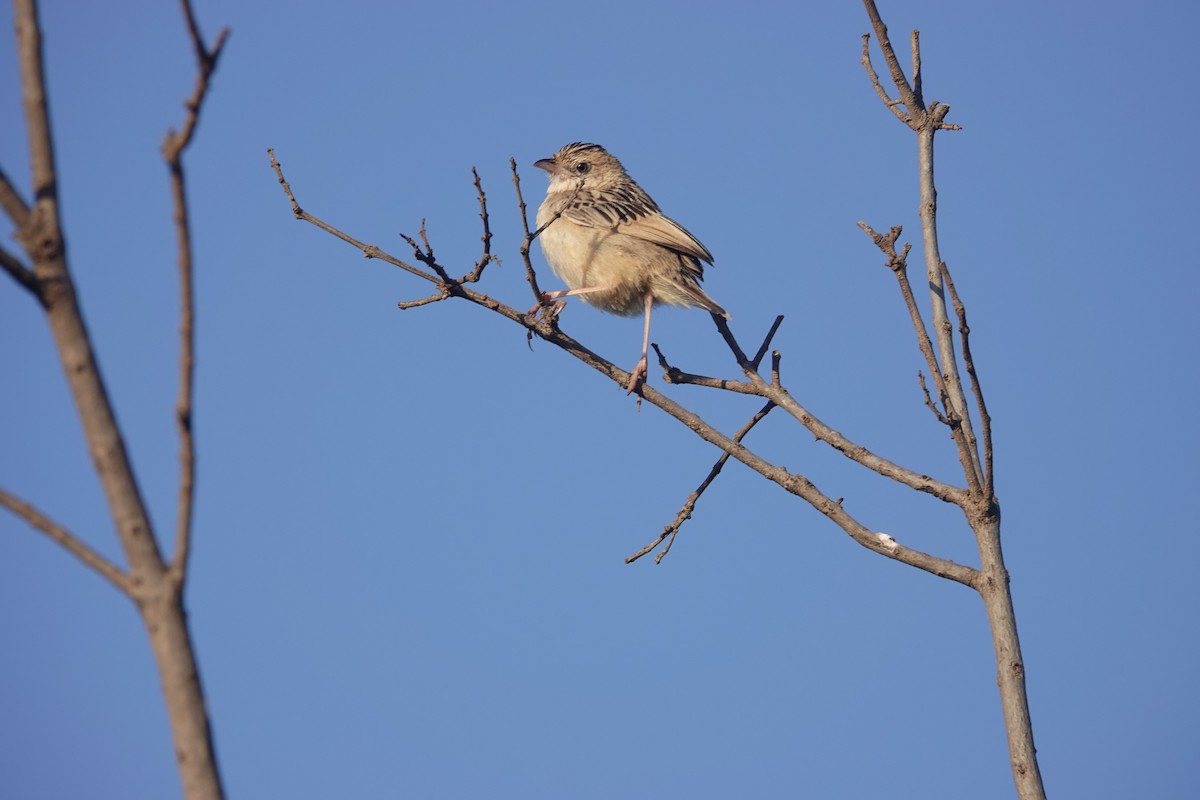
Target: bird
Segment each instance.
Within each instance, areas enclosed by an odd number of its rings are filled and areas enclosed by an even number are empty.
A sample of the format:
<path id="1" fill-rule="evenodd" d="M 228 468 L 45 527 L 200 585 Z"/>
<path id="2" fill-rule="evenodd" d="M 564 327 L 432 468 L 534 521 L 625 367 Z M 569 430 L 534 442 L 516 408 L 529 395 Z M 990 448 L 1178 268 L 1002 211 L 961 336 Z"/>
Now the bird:
<path id="1" fill-rule="evenodd" d="M 663 213 L 653 199 L 633 180 L 619 160 L 598 144 L 575 142 L 561 148 L 551 157 L 535 161 L 535 166 L 549 173 L 549 186 L 536 218 L 542 251 L 551 269 L 569 288 L 542 294 L 547 302 L 574 295 L 604 311 L 623 316 L 645 315 L 641 356 L 626 385 L 627 395 L 647 376 L 651 308 L 658 304 L 701 308 L 728 319 L 730 315 L 700 288 L 704 264 L 713 264 L 713 255 L 687 229 Z"/>

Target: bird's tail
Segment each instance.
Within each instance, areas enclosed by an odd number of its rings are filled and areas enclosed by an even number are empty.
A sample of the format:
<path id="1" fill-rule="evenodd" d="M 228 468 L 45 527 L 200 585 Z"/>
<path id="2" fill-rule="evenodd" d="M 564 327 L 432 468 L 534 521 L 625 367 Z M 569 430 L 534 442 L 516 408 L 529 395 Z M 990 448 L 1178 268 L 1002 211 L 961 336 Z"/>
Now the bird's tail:
<path id="1" fill-rule="evenodd" d="M 694 301 L 693 305 L 701 307 L 712 313 L 717 314 L 727 319 L 731 319 L 730 314 L 717 303 L 713 300 L 697 285 L 692 284 L 687 287 L 687 291 L 690 298 Z"/>

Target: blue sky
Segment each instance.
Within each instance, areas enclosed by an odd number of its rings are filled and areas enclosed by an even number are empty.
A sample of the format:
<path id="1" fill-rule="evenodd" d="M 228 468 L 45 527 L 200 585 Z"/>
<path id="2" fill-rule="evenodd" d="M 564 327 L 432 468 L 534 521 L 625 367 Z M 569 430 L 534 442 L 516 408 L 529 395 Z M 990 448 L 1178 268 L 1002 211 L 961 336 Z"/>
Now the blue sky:
<path id="1" fill-rule="evenodd" d="M 478 167 L 491 202 L 496 254 L 482 289 L 511 304 L 527 303 L 507 158 L 516 157 L 532 205 L 546 185 L 531 163 L 572 140 L 599 141 L 717 257 L 705 285 L 747 342 L 785 313 L 777 342 L 791 391 L 826 422 L 891 459 L 958 483 L 951 443 L 922 406 L 914 375 L 921 365 L 893 279 L 854 222 L 918 234 L 914 138 L 878 103 L 857 62 L 867 16 L 858 4 L 558 4 L 198 3 L 203 30 L 234 29 L 188 163 L 198 262 L 198 533 L 187 600 L 230 797 L 904 797 L 1013 796 L 983 606 L 970 591 L 867 552 L 798 500 L 733 463 L 704 497 L 663 565 L 622 563 L 667 523 L 716 458 L 711 448 L 651 406 L 638 411 L 615 385 L 500 319 L 458 302 L 399 312 L 427 287 L 293 219 L 265 158 L 273 146 L 305 209 L 400 256 L 423 218 L 443 262 L 464 265 L 477 258 L 479 227 L 469 168 Z M 1042 772 L 1052 797 L 1189 797 L 1197 742 L 1196 623 L 1197 341 L 1195 93 L 1188 34 L 1200 20 L 1192 3 L 1018 3 L 881 3 L 895 42 L 921 29 L 927 97 L 948 102 L 964 131 L 939 137 L 940 244 L 970 309 L 974 348 L 995 422 L 997 480 Z M 92 3 L 45 3 L 43 21 L 69 251 L 101 363 L 159 529 L 174 522 L 177 287 L 166 175 L 157 151 L 194 79 L 184 27 L 172 5 L 141 2 L 117 13 Z M 0 796 L 177 797 L 177 777 L 152 658 L 133 608 L 98 578 L 9 515 L 0 517 Z M 40 505 L 108 555 L 120 555 L 44 323 L 28 296 L 0 284 L 0 484 Z M 973 540 L 957 512 L 863 473 L 777 413 L 748 440 L 765 456 L 807 475 L 871 526 L 935 554 L 975 564 Z M 652 336 L 682 368 L 734 378 L 739 374 L 703 312 L 657 311 Z M 564 329 L 626 368 L 636 360 L 641 323 L 570 304 Z M 652 368 L 653 384 L 732 432 L 759 404 L 693 387 L 666 387 Z M 0 108 L 13 120 L 20 104 L 12 45 L 0 47 Z M 0 163 L 27 188 L 23 133 L 9 124 Z"/>

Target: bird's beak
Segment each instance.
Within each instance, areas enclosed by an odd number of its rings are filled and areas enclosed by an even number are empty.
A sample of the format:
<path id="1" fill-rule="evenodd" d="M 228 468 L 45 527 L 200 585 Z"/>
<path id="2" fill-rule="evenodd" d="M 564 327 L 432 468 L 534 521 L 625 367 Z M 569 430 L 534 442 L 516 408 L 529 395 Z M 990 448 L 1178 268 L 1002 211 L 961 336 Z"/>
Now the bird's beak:
<path id="1" fill-rule="evenodd" d="M 552 157 L 546 159 L 542 159 L 535 162 L 534 166 L 544 170 L 551 175 L 555 174 L 558 170 L 558 166 Z"/>

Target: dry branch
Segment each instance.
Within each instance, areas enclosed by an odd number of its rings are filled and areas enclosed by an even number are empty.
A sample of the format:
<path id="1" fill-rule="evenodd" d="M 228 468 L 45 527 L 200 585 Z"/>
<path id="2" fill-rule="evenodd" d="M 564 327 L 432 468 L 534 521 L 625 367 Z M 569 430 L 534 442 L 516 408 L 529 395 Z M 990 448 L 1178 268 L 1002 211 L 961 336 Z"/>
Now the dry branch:
<path id="1" fill-rule="evenodd" d="M 673 521 L 664 528 L 659 537 L 634 554 L 625 559 L 625 563 L 632 563 L 656 548 L 669 536 L 670 540 L 654 560 L 657 565 L 670 550 L 683 523 L 690 519 L 698 500 L 721 472 L 730 455 L 725 451 L 717 460 L 704 480 L 688 497 Z M 773 402 L 769 401 L 733 436 L 733 441 L 739 443 L 775 406 Z"/>
<path id="2" fill-rule="evenodd" d="M 642 384 L 637 393 L 649 403 L 664 411 L 704 439 L 789 492 L 800 497 L 836 523 L 859 544 L 875 552 L 972 587 L 978 577 L 978 570 L 897 544 L 889 537 L 881 538 L 817 488 L 808 478 L 772 464 L 652 387 Z M 500 301 L 462 285 L 458 280 L 445 280 L 421 270 L 360 241 L 332 225 L 302 210 L 272 150 L 268 149 L 269 161 L 297 219 L 304 220 L 363 251 L 365 255 L 399 266 L 439 285 L 439 291 L 488 309 L 522 326 L 528 333 L 558 347 L 599 372 L 624 390 L 630 375 L 562 331 L 555 314 L 524 313 Z M 918 488 L 945 499 L 958 497 L 960 490 L 895 465 L 846 440 L 803 410 L 784 390 L 763 380 L 757 373 L 757 364 L 746 356 L 724 319 L 713 315 L 719 330 L 752 382 L 753 393 L 789 408 L 789 413 L 807 418 L 807 424 L 820 428 L 826 440 L 839 445 L 848 456 L 882 473 L 894 473 Z M 510 160 L 525 237 L 520 251 L 526 267 L 526 281 L 540 302 L 542 297 L 528 251 L 541 229 L 530 231 L 514 159 Z M 404 304 L 409 308 L 436 302 L 432 296 Z M 773 325 L 765 341 L 767 346 L 779 325 Z M 761 347 L 755 358 L 762 358 L 767 348 Z M 773 369 L 777 371 L 779 358 L 773 358 Z"/>
<path id="3" fill-rule="evenodd" d="M 131 598 L 137 606 L 154 652 L 168 713 L 184 795 L 187 800 L 220 800 L 223 794 L 193 648 L 182 599 L 190 531 L 194 476 L 194 462 L 191 426 L 193 311 L 190 232 L 181 158 L 197 127 L 201 105 L 227 31 L 220 33 L 212 50 L 203 45 L 189 1 L 181 4 L 198 62 L 199 78 L 187 102 L 184 126 L 168 135 L 162 147 L 171 175 L 182 289 L 180 389 L 176 412 L 181 442 L 181 473 L 175 563 L 166 565 L 134 474 L 81 310 L 67 258 L 58 200 L 58 181 L 43 62 L 43 44 L 35 0 L 15 0 L 15 20 L 34 203 L 27 205 L 6 175 L 0 172 L 0 204 L 17 227 L 17 235 L 33 268 L 28 270 L 10 253 L 3 259 L 5 270 L 37 297 L 46 316 L 128 567 L 122 571 L 30 504 L 3 492 L 0 503 L 52 539 Z"/>
<path id="4" fill-rule="evenodd" d="M 41 286 L 32 270 L 25 266 L 18 257 L 11 253 L 0 245 L 0 266 L 20 285 L 28 291 L 41 302 Z"/>
<path id="5" fill-rule="evenodd" d="M 195 452 L 193 427 L 194 371 L 194 318 L 195 314 L 192 239 L 183 156 L 194 137 L 203 103 L 211 86 L 210 79 L 230 33 L 229 28 L 221 28 L 211 48 L 205 45 L 189 1 L 184 0 L 181 4 L 197 65 L 197 77 L 192 93 L 186 101 L 184 122 L 178 131 L 170 130 L 163 139 L 162 152 L 169 171 L 174 225 L 176 232 L 178 269 L 180 280 L 180 334 L 179 379 L 175 413 L 177 432 L 180 443 L 180 469 L 174 554 L 169 570 L 171 579 L 182 585 L 186 578 L 191 541 L 195 487 Z"/>
<path id="6" fill-rule="evenodd" d="M 118 590 L 127 595 L 131 595 L 132 589 L 128 575 L 117 566 L 93 549 L 64 527 L 50 518 L 31 504 L 0 488 L 0 504 L 24 520 L 34 528 L 40 530 L 89 567 L 111 582 Z"/>
<path id="7" fill-rule="evenodd" d="M 863 62 L 869 78 L 887 106 L 913 129 L 917 136 L 922 237 L 932 310 L 933 341 L 936 345 L 937 358 L 933 358 L 928 335 L 902 268 L 895 269 L 926 360 L 937 385 L 945 420 L 951 425 L 968 489 L 960 505 L 975 536 L 980 558 L 980 579 L 975 587 L 983 598 L 994 647 L 1001 704 L 1004 715 L 1012 773 L 1020 800 L 1044 800 L 1045 796 L 1035 748 L 1014 609 L 1000 542 L 1000 507 L 994 493 L 991 422 L 970 350 L 966 312 L 939 251 L 937 221 L 937 194 L 934 179 L 934 137 L 938 130 L 960 130 L 958 125 L 944 122 L 950 107 L 936 101 L 924 106 L 919 34 L 914 30 L 911 39 L 914 86 L 908 86 L 873 0 L 863 0 L 898 91 L 909 111 L 906 119 L 887 98 L 871 65 L 865 36 Z M 947 316 L 945 294 L 949 290 L 959 325 L 961 347 L 984 437 L 982 456 L 959 371 L 951 324 Z M 942 419 L 926 388 L 922 376 L 921 385 L 927 404 Z M 886 252 L 880 236 L 864 226 Z"/>
<path id="8" fill-rule="evenodd" d="M 626 560 L 633 561 L 667 542 L 658 559 L 666 553 L 702 495 L 732 457 L 802 499 L 828 517 L 860 545 L 889 557 L 979 590 L 988 609 L 999 665 L 1009 673 L 1000 680 L 1014 766 L 1023 799 L 1041 797 L 1022 677 L 1016 678 L 1020 664 L 1007 581 L 999 548 L 999 508 L 993 495 L 990 421 L 970 353 L 966 313 L 938 251 L 936 191 L 933 180 L 933 142 L 936 131 L 960 129 L 946 120 L 950 107 L 937 101 L 926 105 L 919 33 L 911 34 L 912 81 L 906 77 L 873 1 L 863 0 L 898 99 L 892 99 L 871 62 L 869 34 L 863 37 L 862 64 L 883 105 L 917 134 L 921 203 L 922 238 L 932 309 L 931 324 L 927 327 L 907 274 L 908 243 L 897 253 L 898 227 L 883 235 L 860 223 L 884 253 L 897 281 L 937 397 L 929 392 L 923 372 L 918 373 L 923 399 L 940 423 L 950 426 L 966 483 L 962 488 L 908 469 L 855 442 L 817 418 L 788 391 L 780 377 L 781 354 L 769 347 L 782 319 L 778 317 L 752 359 L 748 357 L 725 320 L 714 315 L 714 323 L 746 380 L 692 374 L 672 366 L 659 346 L 654 347 L 669 384 L 684 383 L 761 397 L 767 405 L 730 438 L 697 415 L 644 383 L 638 389 L 639 398 L 659 408 L 723 451 L 709 474 L 655 541 Z M 980 544 L 980 571 L 904 547 L 893 536 L 868 529 L 806 477 L 769 462 L 744 445 L 743 438 L 763 416 L 778 405 L 824 443 L 877 474 L 962 508 Z M 557 216 L 531 231 L 515 159 L 509 162 L 524 236 L 520 250 L 528 284 L 537 304 L 526 314 L 463 284 L 476 282 L 492 257 L 486 198 L 476 170 L 472 172 L 481 210 L 483 253 L 472 271 L 456 281 L 436 258 L 423 225 L 419 242 L 406 236 L 416 259 L 430 271 L 409 265 L 302 211 L 272 154 L 271 162 L 296 216 L 359 248 L 367 257 L 382 259 L 436 284 L 435 294 L 401 303 L 401 308 L 415 308 L 454 297 L 482 306 L 522 326 L 530 341 L 535 336 L 569 353 L 624 388 L 629 375 L 570 337 L 560 329 L 557 304 L 547 304 L 530 257 L 532 243 Z M 954 305 L 966 367 L 985 436 L 981 454 L 961 377 L 945 297 L 948 288 Z M 772 351 L 769 380 L 760 374 L 761 362 Z M 1020 707 L 1026 710 L 1022 729 Z"/>

